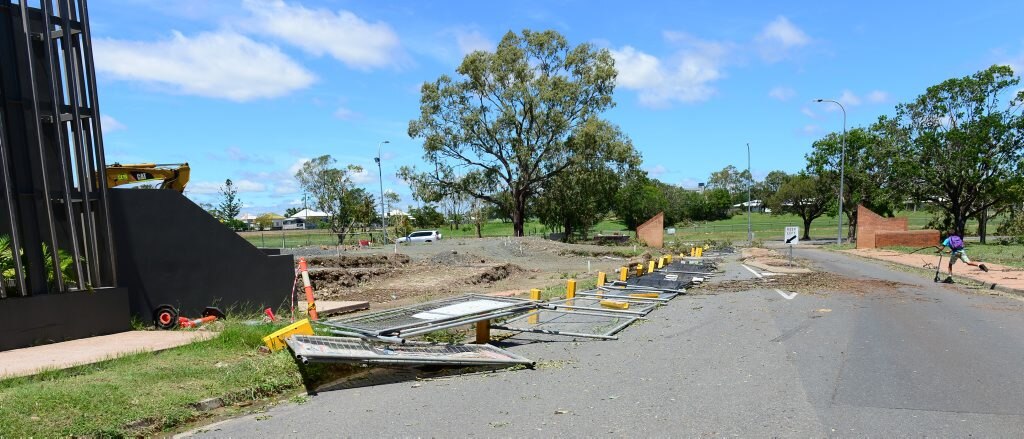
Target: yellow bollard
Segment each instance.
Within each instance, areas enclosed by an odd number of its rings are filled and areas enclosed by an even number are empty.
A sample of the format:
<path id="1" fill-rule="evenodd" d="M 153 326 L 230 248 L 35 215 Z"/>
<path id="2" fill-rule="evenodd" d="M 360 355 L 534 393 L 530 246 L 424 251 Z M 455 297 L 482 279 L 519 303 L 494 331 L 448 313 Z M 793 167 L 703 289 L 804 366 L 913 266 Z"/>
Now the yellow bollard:
<path id="1" fill-rule="evenodd" d="M 616 300 L 602 300 L 598 303 L 603 307 L 624 310 L 629 308 L 629 304 L 630 303 Z"/>
<path id="2" fill-rule="evenodd" d="M 666 256 L 666 260 L 667 258 L 666 264 L 671 264 L 672 260 L 672 255 L 671 253 L 667 255 Z"/>
<path id="3" fill-rule="evenodd" d="M 538 315 L 539 311 L 536 310 L 531 312 L 531 314 L 528 318 L 528 323 L 532 325 L 537 325 L 539 316 Z M 530 289 L 530 300 L 536 301 L 540 301 L 540 296 L 541 290 L 537 289 Z"/>
<path id="4" fill-rule="evenodd" d="M 639 277 L 643 275 L 643 266 L 642 264 L 638 264 L 636 267 L 636 276 Z"/>
<path id="5" fill-rule="evenodd" d="M 665 260 L 665 258 L 664 257 L 660 257 L 658 260 L 657 268 L 660 269 L 664 268 Z"/>
<path id="6" fill-rule="evenodd" d="M 606 274 L 603 272 L 598 272 L 597 282 L 597 286 L 599 287 L 604 286 L 604 285 L 606 281 Z"/>
<path id="7" fill-rule="evenodd" d="M 566 294 L 566 299 L 572 299 L 575 297 L 576 289 L 576 282 L 574 279 L 570 279 L 567 281 Z"/>
<path id="8" fill-rule="evenodd" d="M 649 261 L 647 273 L 653 273 L 655 270 L 655 261 L 651 260 L 652 261 Z"/>
<path id="9" fill-rule="evenodd" d="M 627 280 L 628 272 L 628 268 L 626 267 L 621 267 L 620 270 L 619 280 L 623 282 Z"/>
<path id="10" fill-rule="evenodd" d="M 703 252 L 704 248 L 702 247 L 698 247 L 697 251 L 697 255 L 698 257 L 702 257 Z"/>

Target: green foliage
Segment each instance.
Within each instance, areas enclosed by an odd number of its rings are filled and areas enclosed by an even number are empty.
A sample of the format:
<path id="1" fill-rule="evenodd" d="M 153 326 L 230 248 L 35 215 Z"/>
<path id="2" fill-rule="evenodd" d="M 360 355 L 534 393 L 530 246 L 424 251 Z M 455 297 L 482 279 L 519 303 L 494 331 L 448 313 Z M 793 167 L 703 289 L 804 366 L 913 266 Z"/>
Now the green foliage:
<path id="1" fill-rule="evenodd" d="M 616 74 L 611 53 L 586 43 L 572 47 L 561 34 L 554 31 L 534 32 L 525 29 L 520 36 L 510 31 L 504 35 L 495 52 L 477 51 L 466 56 L 457 70 L 458 79 L 445 75 L 421 87 L 420 118 L 409 122 L 409 137 L 423 139 L 424 159 L 434 171 L 416 174 L 414 187 L 428 186 L 443 194 L 451 192 L 468 195 L 497 205 L 509 207 L 516 235 L 523 235 L 528 201 L 540 191 L 542 185 L 586 157 L 586 148 L 605 146 L 600 143 L 571 141 L 597 120 L 601 112 L 611 107 Z M 498 197 L 504 191 L 510 196 L 506 201 Z"/>
<path id="2" fill-rule="evenodd" d="M 809 240 L 812 221 L 825 214 L 834 202 L 834 192 L 828 181 L 815 175 L 802 172 L 785 180 L 777 192 L 766 200 L 766 204 L 772 211 L 773 216 L 790 212 L 800 217 L 803 221 L 803 235 L 802 239 Z"/>
<path id="3" fill-rule="evenodd" d="M 726 191 L 729 195 L 730 205 L 742 203 L 747 200 L 747 190 L 748 186 L 753 184 L 751 174 L 745 169 L 741 171 L 731 164 L 719 171 L 712 172 L 706 184 L 706 189 L 721 189 Z"/>
<path id="4" fill-rule="evenodd" d="M 667 203 L 664 195 L 657 185 L 650 180 L 644 173 L 635 172 L 628 176 L 626 182 L 619 190 L 615 197 L 615 211 L 617 215 L 626 225 L 631 230 L 635 230 L 637 226 L 641 224 L 660 212 L 664 211 Z"/>
<path id="5" fill-rule="evenodd" d="M 221 219 L 226 223 L 231 220 L 235 219 L 239 216 L 242 205 L 242 200 L 238 198 L 237 191 L 231 179 L 226 179 L 224 184 L 220 189 L 221 200 L 216 209 L 217 217 Z"/>
<path id="6" fill-rule="evenodd" d="M 888 181 L 892 177 L 891 166 L 893 152 L 891 146 L 882 139 L 886 128 L 881 124 L 877 123 L 870 128 L 855 128 L 846 132 L 845 143 L 845 167 L 843 179 L 843 211 L 848 219 L 849 237 L 855 234 L 857 219 L 857 206 L 861 204 L 882 216 L 890 216 L 903 203 L 899 194 Z M 831 133 L 814 142 L 812 152 L 807 155 L 807 169 L 809 173 L 820 176 L 824 184 L 839 191 L 840 163 L 844 139 L 842 133 Z"/>
<path id="7" fill-rule="evenodd" d="M 442 226 L 445 222 L 444 215 L 439 212 L 436 207 L 430 204 L 427 204 L 420 208 L 415 208 L 410 210 L 410 215 L 414 217 L 413 224 L 419 228 L 432 228 Z"/>
<path id="8" fill-rule="evenodd" d="M 290 207 L 285 210 L 284 217 L 289 218 L 293 216 L 297 213 L 303 210 L 297 207 Z"/>
<path id="9" fill-rule="evenodd" d="M 1022 146 L 1024 142 L 1024 120 L 1020 113 L 1024 92 L 1015 91 L 1020 81 L 1008 66 L 994 66 L 970 76 L 950 79 L 930 88 L 915 100 L 898 106 L 896 119 L 892 121 L 882 118 L 879 123 L 886 127 L 887 140 L 894 147 L 892 178 L 902 191 L 918 199 L 932 202 L 948 216 L 954 231 L 963 235 L 967 220 L 989 209 L 1020 201 L 1018 188 L 1024 183 Z M 1008 96 L 1009 105 L 1000 104 Z"/>
<path id="10" fill-rule="evenodd" d="M 335 161 L 330 155 L 324 155 L 305 162 L 295 176 L 301 186 L 314 200 L 316 209 L 328 214 L 327 225 L 337 235 L 339 244 L 344 243 L 345 235 L 355 223 L 368 224 L 377 218 L 374 197 L 364 189 L 355 187 L 351 179 L 352 174 L 363 171 L 361 167 L 354 165 L 349 165 L 343 169 L 333 168 Z"/>
<path id="11" fill-rule="evenodd" d="M 542 223 L 553 229 L 561 228 L 565 242 L 572 240 L 578 235 L 585 240 L 588 230 L 601 220 L 612 207 L 612 203 L 621 183 L 621 175 L 634 171 L 640 163 L 640 158 L 629 139 L 616 127 L 599 120 L 592 120 L 577 134 L 570 136 L 569 143 L 574 144 L 580 158 L 563 172 L 546 181 L 542 186 L 539 195 L 533 205 L 536 214 Z"/>
<path id="12" fill-rule="evenodd" d="M 15 252 L 9 235 L 0 235 L 0 278 L 2 282 L 1 287 L 8 293 L 13 292 L 14 287 L 9 288 L 7 282 L 17 280 Z M 65 284 L 77 284 L 77 273 L 74 269 L 74 257 L 69 253 L 61 249 L 57 250 L 59 269 Z M 53 259 L 50 248 L 43 242 L 41 247 L 44 269 L 47 274 L 47 284 L 51 289 L 55 287 L 56 278 Z M 17 254 L 22 263 L 23 269 L 28 270 L 28 263 L 25 258 L 23 249 L 18 249 Z"/>
<path id="13" fill-rule="evenodd" d="M 270 213 L 264 213 L 255 218 L 254 223 L 259 231 L 269 230 L 273 225 L 274 214 Z M 291 214 L 294 215 L 294 213 Z"/>

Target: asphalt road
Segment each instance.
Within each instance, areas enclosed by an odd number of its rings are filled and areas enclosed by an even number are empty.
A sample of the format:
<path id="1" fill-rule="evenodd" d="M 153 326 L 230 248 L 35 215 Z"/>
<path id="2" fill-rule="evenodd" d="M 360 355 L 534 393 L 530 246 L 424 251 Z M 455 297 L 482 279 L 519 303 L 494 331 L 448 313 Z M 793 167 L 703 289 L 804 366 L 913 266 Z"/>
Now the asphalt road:
<path id="1" fill-rule="evenodd" d="M 324 392 L 302 405 L 284 404 L 258 416 L 248 416 L 209 426 L 199 435 L 215 437 L 486 437 L 817 436 L 948 436 L 1019 437 L 1024 431 L 1024 305 L 1019 298 L 935 283 L 925 275 L 892 270 L 884 264 L 817 250 L 797 252 L 821 268 L 856 279 L 873 278 L 911 284 L 895 293 L 858 295 L 837 291 L 801 294 L 789 301 L 772 289 L 704 296 L 683 296 L 649 315 L 649 320 L 626 329 L 616 341 L 570 341 L 525 343 L 509 349 L 540 362 L 537 369 L 471 375 Z M 732 262 L 724 278 L 746 278 L 754 275 Z"/>

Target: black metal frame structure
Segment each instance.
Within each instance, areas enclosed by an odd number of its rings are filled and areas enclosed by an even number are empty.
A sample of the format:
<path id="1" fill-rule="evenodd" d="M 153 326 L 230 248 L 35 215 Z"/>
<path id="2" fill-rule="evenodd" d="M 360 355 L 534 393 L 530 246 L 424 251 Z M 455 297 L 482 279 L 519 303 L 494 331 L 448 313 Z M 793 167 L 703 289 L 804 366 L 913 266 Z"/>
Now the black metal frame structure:
<path id="1" fill-rule="evenodd" d="M 116 287 L 117 283 L 105 178 L 98 178 L 105 166 L 87 7 L 84 0 L 39 0 L 35 2 L 0 0 L 0 74 L 0 189 L 3 217 L 0 221 L 0 234 L 9 236 L 11 276 L 4 276 L 0 299 L 6 299 Z"/>

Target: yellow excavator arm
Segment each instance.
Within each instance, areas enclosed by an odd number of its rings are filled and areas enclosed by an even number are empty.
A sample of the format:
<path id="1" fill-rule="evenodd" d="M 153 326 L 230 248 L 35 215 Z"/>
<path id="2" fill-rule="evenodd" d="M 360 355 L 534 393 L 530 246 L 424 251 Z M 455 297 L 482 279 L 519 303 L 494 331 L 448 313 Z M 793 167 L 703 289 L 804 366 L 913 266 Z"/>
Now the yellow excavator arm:
<path id="1" fill-rule="evenodd" d="M 111 188 L 122 185 L 148 181 L 162 180 L 160 189 L 172 189 L 183 193 L 190 177 L 190 169 L 188 163 L 170 164 L 155 164 L 149 163 L 124 165 L 115 163 L 106 167 L 106 174 L 107 186 Z"/>

